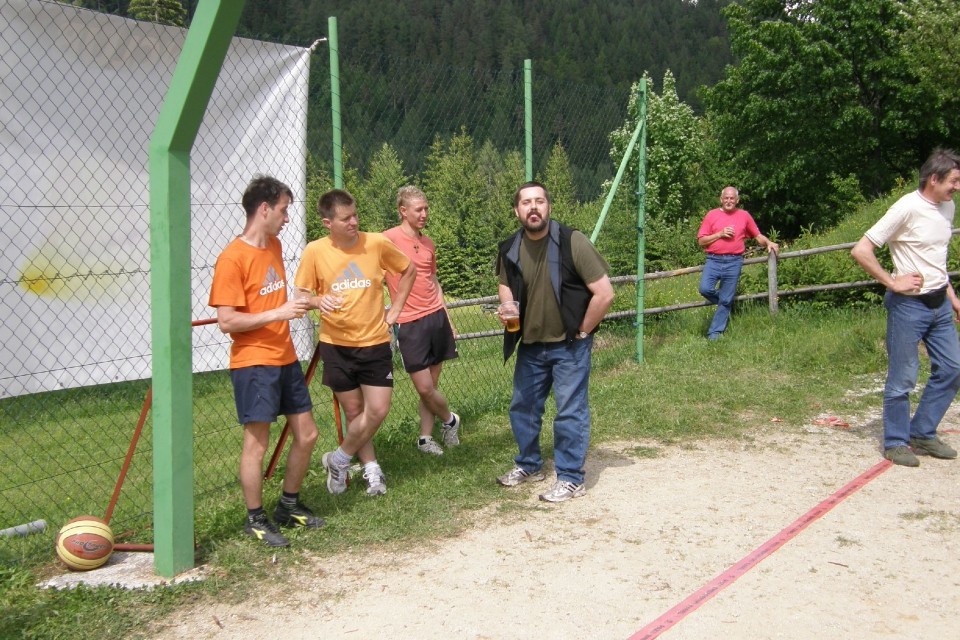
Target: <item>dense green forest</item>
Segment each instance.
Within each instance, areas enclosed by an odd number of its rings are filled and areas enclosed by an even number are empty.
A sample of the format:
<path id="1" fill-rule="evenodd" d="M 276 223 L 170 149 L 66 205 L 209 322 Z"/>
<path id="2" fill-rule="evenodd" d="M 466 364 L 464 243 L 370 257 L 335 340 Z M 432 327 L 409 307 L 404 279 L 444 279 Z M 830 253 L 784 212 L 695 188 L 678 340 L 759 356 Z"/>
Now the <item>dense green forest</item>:
<path id="1" fill-rule="evenodd" d="M 409 0 L 350 2 L 313 0 L 247 0 L 238 34 L 305 46 L 326 35 L 328 16 L 338 17 L 346 185 L 358 195 L 367 229 L 378 229 L 392 222 L 392 195 L 403 182 L 418 182 L 432 198 L 432 226 L 447 263 L 440 265 L 446 291 L 463 296 L 487 292 L 491 243 L 511 225 L 509 195 L 523 176 L 523 59 L 533 59 L 534 173 L 554 190 L 556 216 L 591 231 L 646 99 L 645 186 L 639 190 L 637 160 L 630 164 L 598 244 L 618 274 L 632 270 L 639 191 L 645 192 L 648 268 L 687 266 L 701 257 L 694 240 L 698 222 L 726 183 L 739 187 L 742 201 L 768 235 L 787 242 L 836 225 L 866 200 L 913 181 L 919 165 L 935 146 L 960 147 L 960 77 L 950 72 L 960 57 L 960 3 L 943 0 L 712 0 L 578 1 Z M 308 127 L 309 199 L 331 184 L 330 91 L 327 50 L 320 46 L 312 59 Z M 73 0 L 75 4 L 124 14 L 128 1 Z M 189 17 L 196 10 L 197 0 L 182 3 Z"/>

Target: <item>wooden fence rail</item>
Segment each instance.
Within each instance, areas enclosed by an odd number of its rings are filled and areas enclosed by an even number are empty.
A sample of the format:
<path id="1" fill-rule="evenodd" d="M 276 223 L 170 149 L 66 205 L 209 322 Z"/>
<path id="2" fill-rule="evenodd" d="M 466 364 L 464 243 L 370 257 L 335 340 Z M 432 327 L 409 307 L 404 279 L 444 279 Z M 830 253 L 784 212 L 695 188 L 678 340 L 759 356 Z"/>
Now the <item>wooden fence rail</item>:
<path id="1" fill-rule="evenodd" d="M 779 307 L 778 302 L 780 297 L 827 291 L 843 290 L 879 285 L 873 278 L 858 281 L 809 286 L 780 290 L 778 280 L 778 265 L 780 261 L 817 255 L 836 251 L 851 250 L 856 242 L 844 243 L 794 251 L 782 252 L 778 256 L 773 254 L 744 260 L 744 265 L 767 263 L 768 290 L 764 292 L 736 296 L 736 301 L 767 299 L 770 313 L 776 313 Z M 643 276 L 644 281 L 651 281 L 702 272 L 705 266 L 699 265 L 672 270 L 647 273 Z M 704 300 L 659 307 L 644 308 L 644 315 L 655 314 L 708 306 L 713 304 Z M 494 305 L 498 303 L 497 295 L 461 300 L 446 305 L 451 309 L 472 306 Z M 458 340 L 474 339 L 502 335 L 502 330 L 490 330 L 457 335 Z M 611 282 L 615 285 L 631 283 L 635 285 L 639 278 L 635 275 L 611 276 Z M 637 316 L 635 309 L 608 313 L 603 319 L 616 319 Z M 952 277 L 960 275 L 958 270 L 947 274 Z M 954 236 L 960 234 L 960 228 L 951 230 Z"/>

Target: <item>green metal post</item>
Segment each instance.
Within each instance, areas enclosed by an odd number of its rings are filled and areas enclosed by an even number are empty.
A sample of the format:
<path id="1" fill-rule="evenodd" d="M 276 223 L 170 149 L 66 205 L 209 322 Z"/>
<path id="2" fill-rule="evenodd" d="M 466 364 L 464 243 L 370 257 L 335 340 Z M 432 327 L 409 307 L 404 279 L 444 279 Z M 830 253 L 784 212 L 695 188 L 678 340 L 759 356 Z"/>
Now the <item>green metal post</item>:
<path id="1" fill-rule="evenodd" d="M 332 136 L 333 158 L 334 186 L 339 189 L 343 187 L 342 127 L 341 122 L 339 51 L 338 43 L 337 22 L 337 17 L 328 17 L 328 32 L 330 63 L 331 92 Z"/>
<path id="2" fill-rule="evenodd" d="M 647 103 L 646 80 L 641 78 L 639 87 L 640 97 L 639 126 L 641 131 L 638 150 L 638 185 L 637 189 L 638 203 L 637 234 L 637 313 L 636 360 L 639 364 L 643 362 L 644 308 L 645 239 L 645 174 L 646 160 L 645 156 L 646 136 L 646 109 Z"/>
<path id="3" fill-rule="evenodd" d="M 170 578 L 194 565 L 192 366 L 190 239 L 190 153 L 244 4 L 244 0 L 202 0 L 198 5 L 149 143 L 151 274 L 151 299 L 153 378 L 154 570 L 159 575 Z"/>
<path id="4" fill-rule="evenodd" d="M 622 159 L 617 174 L 614 179 L 606 198 L 599 217 L 591 236 L 591 242 L 595 244 L 596 242 L 624 174 L 641 133 L 644 132 L 644 117 L 640 118 Z M 645 81 L 642 80 L 641 90 L 645 97 Z M 645 101 L 642 108 L 645 114 Z"/>
<path id="5" fill-rule="evenodd" d="M 525 117 L 525 177 L 526 181 L 533 181 L 533 121 L 532 80 L 532 60 L 526 59 L 524 62 L 524 95 Z"/>

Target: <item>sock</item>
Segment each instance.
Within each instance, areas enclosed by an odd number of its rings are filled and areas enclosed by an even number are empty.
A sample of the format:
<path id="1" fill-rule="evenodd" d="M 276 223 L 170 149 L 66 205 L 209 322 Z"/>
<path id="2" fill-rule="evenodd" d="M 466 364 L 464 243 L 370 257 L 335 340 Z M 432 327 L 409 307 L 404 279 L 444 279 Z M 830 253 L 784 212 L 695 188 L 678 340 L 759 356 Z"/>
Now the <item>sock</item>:
<path id="1" fill-rule="evenodd" d="M 454 425 L 455 421 L 455 414 L 451 411 L 449 421 L 443 421 L 442 424 L 447 427 L 451 427 Z"/>
<path id="2" fill-rule="evenodd" d="M 373 460 L 364 464 L 364 471 L 369 472 L 381 469 L 377 461 Z"/>
<path id="3" fill-rule="evenodd" d="M 298 502 L 299 496 L 299 492 L 295 493 L 289 493 L 283 490 L 280 500 L 280 504 L 289 510 L 291 510 L 295 508 Z"/>
<path id="4" fill-rule="evenodd" d="M 339 446 L 333 453 L 333 463 L 337 466 L 342 468 L 350 465 L 353 456 L 348 456 Z"/>
<path id="5" fill-rule="evenodd" d="M 248 508 L 248 521 L 252 522 L 260 516 L 265 515 L 265 512 L 262 506 L 252 509 Z"/>

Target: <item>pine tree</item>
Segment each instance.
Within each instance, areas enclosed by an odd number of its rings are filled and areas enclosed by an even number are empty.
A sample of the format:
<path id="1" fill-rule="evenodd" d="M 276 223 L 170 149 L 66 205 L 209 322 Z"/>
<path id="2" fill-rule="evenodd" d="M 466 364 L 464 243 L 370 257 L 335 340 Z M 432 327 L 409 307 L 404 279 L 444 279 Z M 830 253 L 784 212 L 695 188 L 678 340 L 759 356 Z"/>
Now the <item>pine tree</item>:
<path id="1" fill-rule="evenodd" d="M 128 16 L 135 19 L 170 26 L 185 26 L 187 14 L 180 0 L 131 0 L 127 12 Z"/>

